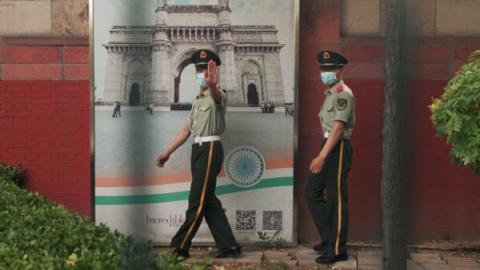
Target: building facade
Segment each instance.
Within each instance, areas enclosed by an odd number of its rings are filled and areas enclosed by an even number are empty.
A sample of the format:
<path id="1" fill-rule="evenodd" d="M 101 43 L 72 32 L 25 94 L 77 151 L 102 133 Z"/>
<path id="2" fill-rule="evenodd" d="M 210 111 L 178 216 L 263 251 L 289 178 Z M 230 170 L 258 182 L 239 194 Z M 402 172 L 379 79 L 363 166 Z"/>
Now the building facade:
<path id="1" fill-rule="evenodd" d="M 199 49 L 208 49 L 217 52 L 222 61 L 220 86 L 228 93 L 230 106 L 255 106 L 262 102 L 271 101 L 277 104 L 283 104 L 285 99 L 280 57 L 280 52 L 283 46 L 278 40 L 276 27 L 272 25 L 232 25 L 231 18 L 232 11 L 227 0 L 219 0 L 218 5 L 170 5 L 165 1 L 160 1 L 156 11 L 156 26 L 114 26 L 110 32 L 110 41 L 104 45 L 108 53 L 105 84 L 102 100 L 108 105 L 116 101 L 133 106 L 149 103 L 157 105 L 168 105 L 179 102 L 180 83 L 182 71 L 191 63 L 190 58 L 193 52 Z"/>
<path id="2" fill-rule="evenodd" d="M 82 14 L 88 13 L 88 0 L 53 0 L 46 10 L 52 10 L 50 33 L 24 33 L 21 24 L 12 24 L 8 34 L 0 32 L 0 109 L 0 162 L 24 165 L 27 169 L 26 187 L 43 195 L 84 216 L 93 216 L 91 178 L 92 164 L 90 74 L 88 34 L 88 20 Z M 350 240 L 372 241 L 381 238 L 381 209 L 380 200 L 382 139 L 384 42 L 382 34 L 380 0 L 323 0 L 302 0 L 300 17 L 298 121 L 298 155 L 295 162 L 295 179 L 298 241 L 302 243 L 319 241 L 304 198 L 303 189 L 308 177 L 308 166 L 313 156 L 317 154 L 322 135 L 317 116 L 319 106 L 324 97 L 318 77 L 318 65 L 315 56 L 319 49 L 339 50 L 349 58 L 345 81 L 354 91 L 357 103 L 357 126 L 351 139 L 355 149 L 352 171 L 349 182 Z M 409 98 L 410 124 L 406 134 L 412 142 L 409 146 L 408 212 L 408 237 L 412 242 L 444 239 L 478 241 L 480 233 L 479 189 L 480 182 L 470 169 L 451 165 L 449 147 L 445 140 L 436 137 L 431 123 L 428 105 L 443 93 L 443 89 L 471 52 L 480 48 L 480 28 L 476 28 L 480 6 L 473 0 L 429 0 L 425 1 L 409 1 L 412 30 L 417 31 L 417 36 L 413 37 L 409 61 Z M 51 20 L 46 16 L 29 18 L 31 24 L 43 24 L 37 20 Z M 13 6 L 25 12 L 24 5 Z"/>

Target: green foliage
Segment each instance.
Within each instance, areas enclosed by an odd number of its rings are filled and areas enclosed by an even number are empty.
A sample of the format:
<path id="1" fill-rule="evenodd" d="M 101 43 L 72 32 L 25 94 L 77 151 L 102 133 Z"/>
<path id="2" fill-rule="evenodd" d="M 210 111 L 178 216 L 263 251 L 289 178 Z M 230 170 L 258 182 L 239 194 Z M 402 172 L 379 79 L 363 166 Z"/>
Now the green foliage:
<path id="1" fill-rule="evenodd" d="M 160 253 L 160 257 L 157 262 L 157 268 L 163 270 L 207 270 L 211 268 L 214 260 L 211 256 L 207 255 L 200 261 L 196 262 L 189 263 L 185 261 L 185 258 L 175 256 L 167 252 L 162 252 L 164 253 Z"/>
<path id="2" fill-rule="evenodd" d="M 24 176 L 25 168 L 24 168 L 20 166 L 11 166 L 0 162 L 0 178 L 3 178 L 10 181 L 14 182 L 17 186 L 22 187 L 24 183 Z"/>
<path id="3" fill-rule="evenodd" d="M 267 232 L 258 231 L 257 233 L 260 240 L 256 242 L 256 245 L 259 246 L 267 248 L 274 248 L 278 249 L 284 247 L 286 242 L 284 238 L 280 236 L 282 232 L 281 230 L 278 230 L 272 234 L 270 234 Z"/>
<path id="4" fill-rule="evenodd" d="M 64 269 L 115 270 L 119 269 L 146 270 L 150 269 L 173 270 L 209 270 L 213 264 L 213 257 L 206 255 L 201 261 L 189 263 L 168 253 L 163 253 L 158 257 L 155 253 L 150 243 L 137 243 L 131 237 L 127 237 L 116 231 L 112 231 L 104 224 L 96 225 L 92 222 L 83 218 L 77 214 L 69 212 L 62 206 L 52 202 L 36 193 L 32 193 L 20 188 L 17 184 L 23 181 L 23 168 L 0 164 L 0 269 L 18 270 L 39 269 L 46 269 L 50 270 Z"/>
<path id="5" fill-rule="evenodd" d="M 287 263 L 286 263 L 282 261 L 278 261 L 280 262 L 276 262 L 273 266 L 273 269 L 276 270 L 287 270 L 289 268 Z"/>
<path id="6" fill-rule="evenodd" d="M 185 259 L 182 257 L 178 258 L 175 256 L 167 252 L 165 252 L 160 254 L 160 257 L 157 263 L 157 268 L 159 269 L 172 270 L 186 270 L 187 268 L 182 263 Z"/>
<path id="7" fill-rule="evenodd" d="M 107 226 L 103 225 L 98 226 L 76 214 L 68 212 L 64 207 L 49 201 L 45 198 L 35 193 L 31 193 L 21 189 L 2 175 L 0 181 L 0 269 L 103 269 L 155 269 L 156 258 L 150 245 L 135 243 L 131 237 L 127 237 L 117 232 L 111 232 Z"/>
<path id="8" fill-rule="evenodd" d="M 432 114 L 432 121 L 436 129 L 439 136 L 446 136 L 448 143 L 452 146 L 451 151 L 451 156 L 455 163 L 465 166 L 471 167 L 476 174 L 480 173 L 480 58 L 474 58 L 464 65 L 452 80 L 447 85 L 443 94 L 440 99 L 435 99 L 430 106 Z"/>

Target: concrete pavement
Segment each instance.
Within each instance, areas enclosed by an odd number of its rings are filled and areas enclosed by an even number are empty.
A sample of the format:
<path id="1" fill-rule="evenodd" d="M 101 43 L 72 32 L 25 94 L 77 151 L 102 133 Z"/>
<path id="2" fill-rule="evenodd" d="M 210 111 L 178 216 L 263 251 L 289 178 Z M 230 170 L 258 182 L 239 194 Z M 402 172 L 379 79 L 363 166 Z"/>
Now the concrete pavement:
<path id="1" fill-rule="evenodd" d="M 349 248 L 349 261 L 339 262 L 331 266 L 319 265 L 315 263 L 315 258 L 319 255 L 308 246 L 300 245 L 296 247 L 275 250 L 271 249 L 262 249 L 254 247 L 246 247 L 240 258 L 236 259 L 223 259 L 214 261 L 214 265 L 212 269 L 229 269 L 240 269 L 244 270 L 257 269 L 326 269 L 349 270 L 357 269 L 366 270 L 372 270 L 381 269 L 382 252 L 380 248 Z M 480 252 L 460 252 L 438 251 L 415 249 L 409 250 L 409 257 L 407 261 L 407 270 L 480 270 Z M 194 262 L 202 260 L 209 252 L 215 252 L 214 248 L 193 248 L 191 251 L 191 257 L 188 261 Z"/>

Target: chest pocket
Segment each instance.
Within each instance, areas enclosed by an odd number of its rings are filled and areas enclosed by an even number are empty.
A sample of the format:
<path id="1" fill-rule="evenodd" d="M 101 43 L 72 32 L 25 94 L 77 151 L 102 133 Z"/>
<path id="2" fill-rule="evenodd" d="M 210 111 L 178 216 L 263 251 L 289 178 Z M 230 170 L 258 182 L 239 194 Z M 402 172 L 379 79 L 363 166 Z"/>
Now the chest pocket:
<path id="1" fill-rule="evenodd" d="M 211 109 L 211 105 L 209 104 L 203 104 L 199 105 L 199 112 L 206 112 L 210 110 Z"/>
<path id="2" fill-rule="evenodd" d="M 207 103 L 205 104 L 198 104 L 196 109 L 195 115 L 194 117 L 197 123 L 204 123 L 210 118 L 211 105 Z"/>
<path id="3" fill-rule="evenodd" d="M 333 111 L 335 106 L 334 102 L 329 102 L 327 105 L 326 110 L 327 108 L 327 112 L 331 112 Z"/>

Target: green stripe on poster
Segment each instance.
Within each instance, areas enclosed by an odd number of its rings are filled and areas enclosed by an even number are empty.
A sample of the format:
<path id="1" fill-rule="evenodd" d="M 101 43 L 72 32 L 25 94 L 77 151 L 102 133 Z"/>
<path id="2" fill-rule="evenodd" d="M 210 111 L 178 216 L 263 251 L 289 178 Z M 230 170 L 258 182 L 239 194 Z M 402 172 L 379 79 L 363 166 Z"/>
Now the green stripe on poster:
<path id="1" fill-rule="evenodd" d="M 181 192 L 176 192 L 160 194 L 136 195 L 114 196 L 96 196 L 95 201 L 96 205 L 121 205 L 138 204 L 161 203 L 176 201 L 186 200 L 188 199 L 189 191 L 179 191 Z M 291 186 L 293 185 L 293 177 L 283 177 L 277 178 L 263 179 L 261 182 L 254 186 L 246 188 L 239 187 L 232 184 L 216 187 L 216 195 L 222 195 L 266 188 L 276 187 Z"/>

